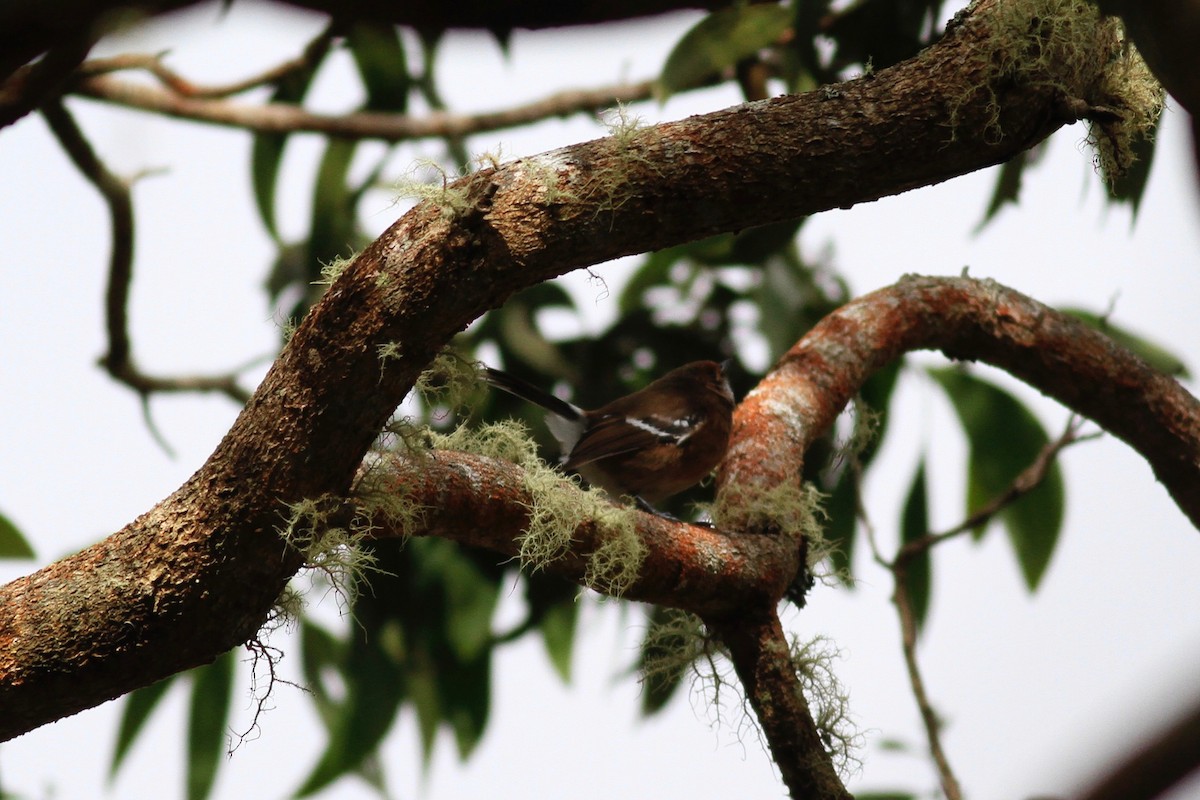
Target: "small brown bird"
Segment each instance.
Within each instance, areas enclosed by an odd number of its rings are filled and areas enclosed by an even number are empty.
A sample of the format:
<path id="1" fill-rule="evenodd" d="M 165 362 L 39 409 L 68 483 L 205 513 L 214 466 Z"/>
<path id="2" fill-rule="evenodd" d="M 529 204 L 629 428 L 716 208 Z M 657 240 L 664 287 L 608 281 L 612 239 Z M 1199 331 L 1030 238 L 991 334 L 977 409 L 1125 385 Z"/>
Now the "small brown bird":
<path id="1" fill-rule="evenodd" d="M 728 447 L 735 398 L 725 373 L 727 362 L 696 361 L 672 370 L 642 389 L 589 412 L 499 370 L 486 368 L 486 380 L 492 385 L 547 410 L 546 424 L 561 446 L 563 466 L 614 497 L 631 496 L 645 509 L 657 512 L 647 504 L 659 502 L 698 483 L 722 461 Z"/>

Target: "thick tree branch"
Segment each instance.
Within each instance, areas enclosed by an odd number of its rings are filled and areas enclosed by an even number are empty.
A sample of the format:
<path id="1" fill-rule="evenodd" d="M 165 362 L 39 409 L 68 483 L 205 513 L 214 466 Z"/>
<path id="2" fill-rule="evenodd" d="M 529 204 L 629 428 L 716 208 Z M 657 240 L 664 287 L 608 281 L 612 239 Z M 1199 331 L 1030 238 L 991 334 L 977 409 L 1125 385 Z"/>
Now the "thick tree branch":
<path id="1" fill-rule="evenodd" d="M 372 538 L 433 535 L 493 551 L 509 558 L 518 557 L 517 539 L 529 526 L 530 511 L 535 500 L 523 482 L 524 470 L 509 462 L 451 451 L 434 451 L 412 456 L 391 455 L 371 467 L 371 489 L 395 494 L 406 503 L 422 508 L 419 524 L 412 528 L 396 528 L 396 521 L 385 512 L 371 512 L 369 502 L 357 507 L 357 513 L 370 524 Z M 624 598 L 684 609 L 702 616 L 732 615 L 743 608 L 774 607 L 798 566 L 796 549 L 777 537 L 733 535 L 707 527 L 675 522 L 649 514 L 638 514 L 637 534 L 648 549 L 635 582 L 621 593 Z M 582 585 L 587 585 L 588 558 L 605 543 L 608 533 L 592 519 L 574 530 L 571 551 L 543 568 Z"/>
<path id="2" fill-rule="evenodd" d="M 768 100 L 566 148 L 475 174 L 448 187 L 441 203 L 427 202 L 410 211 L 356 258 L 305 319 L 211 458 L 180 489 L 126 528 L 83 551 L 0 589 L 0 739 L 10 737 L 202 662 L 252 637 L 300 560 L 276 535 L 292 503 L 328 495 L 345 496 L 370 445 L 421 370 L 452 335 L 520 289 L 568 271 L 625 255 L 859 202 L 942 180 L 1004 160 L 1049 134 L 1065 122 L 1055 114 L 1061 93 L 1088 98 L 1117 44 L 1106 29 L 1075 67 L 1020 83 L 989 73 L 991 2 L 985 0 L 921 57 L 831 90 Z M 1193 475 L 1184 463 L 1186 418 L 1165 419 L 1146 406 L 1129 411 L 1132 422 L 1114 421 L 1117 399 L 1136 404 L 1165 389 L 1144 366 L 1130 376 L 1098 367 L 1074 375 L 1072 404 L 1144 446 L 1161 474 Z M 1033 353 L 1037 337 L 1016 325 L 1014 305 L 981 303 L 977 283 L 905 283 L 988 310 L 997 334 L 1023 334 L 1026 346 L 1017 362 L 1058 359 L 1073 351 L 1047 330 L 1049 349 Z M 833 404 L 810 396 L 776 438 L 762 440 L 776 452 Z M 724 478 L 763 483 L 746 459 L 751 416 L 739 414 L 739 439 Z M 997 346 L 981 329 L 945 347 L 955 354 L 991 357 Z M 1034 368 L 1018 362 L 1012 370 L 1036 385 L 1071 393 L 1056 376 L 1063 366 Z M 828 332 L 865 326 L 866 306 L 854 305 L 850 314 L 835 315 Z M 803 366 L 811 343 L 790 354 L 773 379 L 792 378 Z M 885 343 L 856 374 L 875 368 L 901 348 Z M 966 314 L 937 304 L 950 330 Z M 847 378 L 817 378 L 836 396 Z M 818 350 L 832 372 L 850 368 Z M 763 470 L 776 470 L 776 459 L 769 452 Z M 885 323 L 904 328 L 881 307 Z M 943 340 L 926 330 L 931 347 Z"/>
<path id="3" fill-rule="evenodd" d="M 1162 727 L 1144 742 L 1131 746 L 1127 757 L 1115 766 L 1106 763 L 1104 768 L 1111 770 L 1086 791 L 1077 796 L 1076 800 L 1129 800 L 1133 798 L 1154 798 L 1162 796 L 1200 768 L 1200 703 L 1194 703 L 1175 719 Z M 1124 720 L 1118 720 L 1115 726 L 1124 726 Z"/>
<path id="4" fill-rule="evenodd" d="M 749 703 L 754 710 L 775 762 L 793 799 L 847 800 L 851 797 L 837 775 L 800 686 L 786 637 L 773 607 L 750 614 L 744 613 L 733 619 L 705 620 L 705 624 L 719 637 L 726 646 Z"/>
<path id="5" fill-rule="evenodd" d="M 950 357 L 982 361 L 1001 368 L 1102 426 L 1142 454 L 1192 524 L 1200 526 L 1200 403 L 1174 379 L 1156 371 L 1137 356 L 1077 320 L 993 282 L 958 278 L 910 277 L 850 303 L 824 319 L 787 355 L 737 410 L 731 450 L 722 469 L 720 484 L 745 486 L 751 482 L 768 486 L 800 474 L 795 448 L 780 447 L 781 441 L 804 445 L 829 426 L 871 373 L 911 349 L 940 349 Z"/>

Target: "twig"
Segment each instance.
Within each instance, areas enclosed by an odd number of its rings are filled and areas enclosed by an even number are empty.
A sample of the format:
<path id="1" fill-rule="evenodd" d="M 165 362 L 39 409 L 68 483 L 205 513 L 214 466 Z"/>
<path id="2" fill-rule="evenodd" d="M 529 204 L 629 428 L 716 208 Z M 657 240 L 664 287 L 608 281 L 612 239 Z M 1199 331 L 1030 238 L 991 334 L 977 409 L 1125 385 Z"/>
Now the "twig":
<path id="1" fill-rule="evenodd" d="M 142 373 L 133 362 L 128 327 L 128 302 L 133 273 L 134 238 L 134 218 L 129 184 L 110 171 L 98 157 L 59 97 L 43 105 L 42 111 L 52 131 L 77 168 L 98 190 L 109 208 L 112 238 L 105 303 L 108 351 L 99 362 L 113 378 L 127 385 L 144 398 L 154 392 L 219 392 L 242 404 L 249 398 L 249 392 L 238 384 L 237 376 L 245 367 L 224 375 L 159 377 Z"/>
<path id="2" fill-rule="evenodd" d="M 90 59 L 79 66 L 78 73 L 80 77 L 91 77 L 124 70 L 138 69 L 147 71 L 173 92 L 184 97 L 214 99 L 223 98 L 242 93 L 251 89 L 277 82 L 291 74 L 314 66 L 325 56 L 336 34 L 336 27 L 331 24 L 313 39 L 299 56 L 281 63 L 258 74 L 229 84 L 204 86 L 192 82 L 168 67 L 162 61 L 164 54 L 125 54 L 107 58 Z"/>
<path id="3" fill-rule="evenodd" d="M 223 100 L 184 96 L 166 89 L 119 80 L 108 75 L 97 75 L 80 80 L 71 90 L 75 93 L 104 101 L 184 119 L 246 129 L 258 132 L 280 133 L 304 131 L 351 139 L 376 139 L 392 142 L 423 138 L 452 138 L 522 126 L 549 118 L 599 110 L 620 103 L 636 102 L 650 98 L 653 82 L 649 81 L 583 90 L 562 91 L 525 105 L 503 110 L 473 114 L 434 112 L 421 117 L 379 112 L 359 112 L 337 115 L 313 113 L 293 104 L 269 103 L 253 105 Z"/>
<path id="4" fill-rule="evenodd" d="M 946 800 L 961 800 L 961 789 L 950 765 L 940 741 L 940 723 L 927 694 L 916 654 L 917 629 L 915 616 L 905 581 L 907 566 L 898 564 L 893 569 L 894 586 L 893 599 L 901 625 L 903 654 L 914 698 L 920 712 L 931 754 L 937 767 L 940 781 Z"/>
<path id="5" fill-rule="evenodd" d="M 1017 475 L 1005 490 L 958 525 L 945 532 L 925 535 L 904 545 L 890 563 L 884 561 L 876 549 L 876 560 L 891 572 L 894 584 L 893 599 L 901 626 L 903 655 L 913 694 L 923 722 L 930 751 L 936 765 L 943 792 L 948 800 L 961 800 L 961 789 L 940 741 L 940 722 L 927 693 L 917 657 L 917 623 L 907 585 L 907 570 L 914 558 L 926 553 L 934 546 L 987 523 L 997 514 L 1037 487 L 1044 479 L 1060 451 L 1072 443 L 1096 437 L 1098 433 L 1079 436 L 1082 418 L 1072 415 L 1061 435 L 1042 449 L 1030 465 Z"/>
<path id="6" fill-rule="evenodd" d="M 897 553 L 891 565 L 881 561 L 885 567 L 904 564 L 942 542 L 978 528 L 988 523 L 997 514 L 1041 484 L 1060 451 L 1071 444 L 1100 437 L 1100 431 L 1080 436 L 1079 430 L 1083 423 L 1082 418 L 1072 414 L 1063 433 L 1054 441 L 1047 444 L 1030 465 L 1017 475 L 1005 490 L 954 527 L 939 533 L 929 533 L 905 544 Z"/>

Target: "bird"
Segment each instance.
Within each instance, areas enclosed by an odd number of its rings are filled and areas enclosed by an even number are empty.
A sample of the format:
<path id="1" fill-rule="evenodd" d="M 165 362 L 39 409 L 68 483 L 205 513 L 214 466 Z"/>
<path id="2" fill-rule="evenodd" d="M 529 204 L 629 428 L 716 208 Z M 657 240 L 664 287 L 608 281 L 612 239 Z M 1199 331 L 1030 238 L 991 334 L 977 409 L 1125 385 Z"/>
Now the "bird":
<path id="1" fill-rule="evenodd" d="M 644 510 L 667 517 L 653 506 L 701 481 L 722 461 L 728 448 L 735 398 L 726 374 L 730 362 L 696 361 L 670 371 L 640 390 L 588 411 L 553 395 L 521 379 L 489 366 L 484 368 L 484 379 L 491 385 L 546 410 L 546 425 L 562 447 L 561 465 L 617 500 L 629 496 Z"/>

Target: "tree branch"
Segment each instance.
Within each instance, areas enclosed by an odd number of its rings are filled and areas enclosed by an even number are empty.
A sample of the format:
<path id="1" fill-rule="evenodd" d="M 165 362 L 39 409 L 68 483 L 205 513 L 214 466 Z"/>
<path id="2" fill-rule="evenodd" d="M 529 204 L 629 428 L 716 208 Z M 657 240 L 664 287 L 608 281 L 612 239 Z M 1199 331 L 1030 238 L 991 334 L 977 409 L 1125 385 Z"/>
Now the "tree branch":
<path id="1" fill-rule="evenodd" d="M 0 738 L 8 738 L 212 658 L 253 636 L 302 558 L 277 536 L 292 504 L 324 496 L 345 497 L 369 447 L 424 366 L 454 333 L 519 290 L 559 274 L 625 255 L 855 203 L 939 181 L 1004 160 L 1059 128 L 1056 99 L 1062 92 L 1088 98 L 1117 43 L 1100 28 L 1091 57 L 1023 84 L 987 73 L 992 0 L 984 0 L 920 57 L 830 90 L 763 101 L 648 129 L 621 129 L 613 136 L 479 172 L 449 185 L 440 200 L 423 203 L 402 217 L 354 260 L 306 317 L 212 456 L 181 488 L 122 530 L 95 545 L 0 588 Z M 1018 326 L 1018 310 L 1034 307 L 1056 322 L 1060 318 L 1014 293 L 961 281 L 909 281 L 894 289 L 898 297 L 927 290 L 930 304 L 909 329 L 875 296 L 834 317 L 823 333 L 832 341 L 867 326 L 866 313 L 879 314 L 876 331 L 894 327 L 902 345 L 913 345 L 919 329 L 927 346 L 944 346 L 954 355 L 990 357 L 1041 388 L 1047 385 L 1148 452 L 1160 473 L 1196 482 L 1194 402 L 1179 387 L 1076 324 L 1059 332 Z M 821 358 L 829 370 L 808 393 L 785 391 L 781 408 L 763 407 L 761 391 L 743 403 L 725 476 L 758 487 L 780 476 L 778 454 L 854 393 L 841 391 L 902 349 L 886 342 L 854 368 L 806 338 L 767 380 L 775 388 L 805 376 L 805 359 Z M 1072 335 L 1081 337 L 1118 365 L 1073 366 L 1073 388 L 1061 386 Z M 756 469 L 747 460 L 757 419 L 775 418 L 779 435 L 758 444 L 769 449 Z M 1115 420 L 1118 398 L 1134 406 L 1127 421 Z M 1025 346 L 1019 357 L 1002 353 L 1018 333 Z M 961 333 L 955 342 L 928 328 L 943 326 Z M 963 321 L 983 308 L 991 325 Z M 1166 410 L 1151 400 L 1184 395 Z"/>
<path id="2" fill-rule="evenodd" d="M 802 446 L 827 429 L 870 374 L 910 350 L 937 349 L 954 358 L 983 361 L 1003 369 L 1107 429 L 1142 455 L 1192 524 L 1200 526 L 1200 403 L 1174 379 L 1154 370 L 1140 358 L 1083 323 L 991 281 L 910 276 L 895 285 L 857 299 L 825 318 L 788 352 L 756 390 L 743 401 L 736 414 L 731 448 L 719 475 L 719 484 L 770 486 L 799 474 L 799 458 L 792 447 L 780 447 L 782 441 Z"/>
<path id="3" fill-rule="evenodd" d="M 767 610 L 726 619 L 705 619 L 705 623 L 725 644 L 747 698 L 756 715 L 771 752 L 793 799 L 850 800 L 851 796 L 838 777 L 803 693 L 787 640 L 774 609 Z"/>
<path id="4" fill-rule="evenodd" d="M 617 104 L 645 100 L 651 96 L 653 81 L 583 90 L 562 91 L 537 101 L 513 108 L 474 114 L 434 111 L 418 116 L 380 112 L 357 112 L 340 115 L 314 113 L 294 104 L 278 103 L 248 104 L 129 82 L 106 75 L 97 75 L 79 80 L 71 89 L 77 94 L 115 104 L 183 119 L 245 129 L 260 133 L 313 132 L 347 139 L 378 139 L 389 142 L 436 137 L 457 137 L 517 127 L 545 119 L 605 109 Z"/>
<path id="5" fill-rule="evenodd" d="M 127 385 L 144 398 L 154 393 L 187 392 L 220 392 L 242 405 L 249 397 L 249 392 L 238 384 L 236 371 L 224 375 L 160 377 L 144 373 L 134 363 L 128 331 L 128 303 L 133 274 L 134 239 L 134 216 L 129 183 L 112 173 L 99 158 L 59 97 L 44 104 L 43 112 L 48 124 L 64 150 L 87 180 L 99 191 L 109 210 L 112 239 L 105 304 L 105 315 L 109 346 L 99 362 L 114 379 Z"/>

